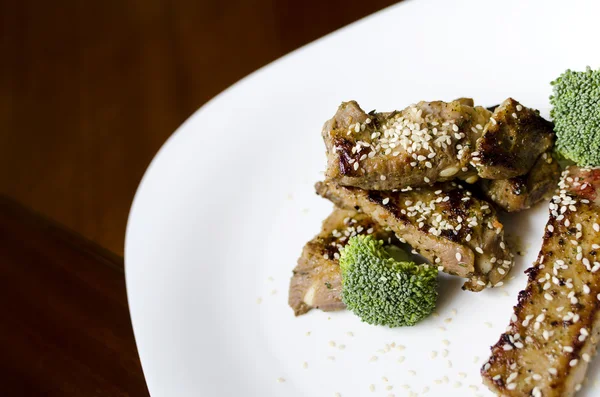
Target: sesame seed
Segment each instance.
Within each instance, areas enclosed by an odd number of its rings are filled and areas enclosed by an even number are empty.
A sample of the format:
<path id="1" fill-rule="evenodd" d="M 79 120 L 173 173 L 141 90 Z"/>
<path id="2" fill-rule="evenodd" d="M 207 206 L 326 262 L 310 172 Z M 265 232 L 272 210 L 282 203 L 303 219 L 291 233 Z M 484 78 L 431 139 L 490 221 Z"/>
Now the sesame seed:
<path id="1" fill-rule="evenodd" d="M 385 175 L 381 175 L 380 178 L 380 180 L 385 181 L 386 180 L 386 176 Z"/>
<path id="2" fill-rule="evenodd" d="M 448 356 L 449 352 L 448 350 L 444 349 L 442 352 L 442 357 L 446 358 Z"/>
<path id="3" fill-rule="evenodd" d="M 369 389 L 371 392 L 375 392 L 375 385 L 373 384 L 372 383 L 369 387 Z"/>
<path id="4" fill-rule="evenodd" d="M 582 358 L 584 361 L 589 363 L 591 360 L 591 358 L 589 354 L 585 353 L 583 355 L 582 353 Z"/>
<path id="5" fill-rule="evenodd" d="M 510 390 L 514 390 L 516 387 L 516 383 L 511 383 L 507 385 L 507 389 Z"/>
<path id="6" fill-rule="evenodd" d="M 598 223 L 594 223 L 593 226 L 593 228 L 596 232 L 600 232 L 600 225 Z"/>
<path id="7" fill-rule="evenodd" d="M 556 368 L 549 368 L 548 371 L 551 375 L 556 376 L 558 372 Z"/>
<path id="8" fill-rule="evenodd" d="M 385 198 L 382 200 L 382 204 L 385 205 L 387 205 L 389 203 L 390 199 L 389 198 Z"/>
<path id="9" fill-rule="evenodd" d="M 402 363 L 405 359 L 405 358 L 404 356 L 400 356 L 397 360 L 398 363 Z"/>
<path id="10" fill-rule="evenodd" d="M 535 321 L 539 323 L 543 322 L 545 318 L 545 314 L 543 313 L 537 316 Z"/>
<path id="11" fill-rule="evenodd" d="M 458 251 L 455 255 L 456 259 L 459 261 L 461 261 L 462 257 L 462 256 Z"/>
<path id="12" fill-rule="evenodd" d="M 478 253 L 483 254 L 484 252 L 482 248 L 480 247 L 476 247 L 475 249 Z"/>
<path id="13" fill-rule="evenodd" d="M 303 362 L 302 367 L 303 369 L 307 369 L 308 368 L 308 364 L 307 362 Z"/>
<path id="14" fill-rule="evenodd" d="M 574 359 L 570 361 L 569 364 L 572 367 L 576 366 L 578 362 L 578 360 L 576 359 Z"/>
<path id="15" fill-rule="evenodd" d="M 511 383 L 516 377 L 517 379 L 518 373 L 514 372 L 512 373 L 508 376 L 508 377 L 506 381 L 506 383 Z"/>

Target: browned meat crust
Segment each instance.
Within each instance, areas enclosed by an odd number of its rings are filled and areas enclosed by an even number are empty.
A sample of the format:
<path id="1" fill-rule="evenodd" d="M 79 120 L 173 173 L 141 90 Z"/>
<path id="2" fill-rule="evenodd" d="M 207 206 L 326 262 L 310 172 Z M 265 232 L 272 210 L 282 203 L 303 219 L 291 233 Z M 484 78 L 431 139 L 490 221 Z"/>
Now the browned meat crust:
<path id="1" fill-rule="evenodd" d="M 486 179 L 507 179 L 526 174 L 533 166 L 541 154 L 549 150 L 554 144 L 553 124 L 540 116 L 538 111 L 524 107 L 512 98 L 508 98 L 499 106 L 495 110 L 480 139 L 476 143 L 476 152 L 472 153 L 472 165 L 476 166 L 479 177 Z"/>
<path id="2" fill-rule="evenodd" d="M 529 208 L 538 202 L 551 197 L 560 177 L 560 166 L 552 157 L 549 153 L 544 153 L 538 159 L 530 171 L 525 175 L 507 179 L 490 180 L 486 179 L 480 179 L 479 184 L 483 193 L 486 198 L 504 210 L 510 212 L 516 212 Z"/>
<path id="3" fill-rule="evenodd" d="M 584 378 L 588 363 L 595 350 L 600 334 L 600 218 L 600 169 L 570 167 L 563 175 L 557 192 L 550 204 L 550 217 L 546 227 L 542 247 L 536 262 L 527 272 L 529 279 L 526 289 L 520 292 L 508 329 L 491 349 L 493 354 L 481 371 L 484 382 L 492 391 L 502 396 L 567 397 L 573 396 Z"/>
<path id="4" fill-rule="evenodd" d="M 317 193 L 330 200 L 340 208 L 359 210 L 370 216 L 381 225 L 390 228 L 402 242 L 407 242 L 418 252 L 445 272 L 469 279 L 462 288 L 477 292 L 488 286 L 499 286 L 513 264 L 512 255 L 504 242 L 503 225 L 498 221 L 494 209 L 487 203 L 472 197 L 471 193 L 454 183 L 439 184 L 431 188 L 420 188 L 396 192 L 367 191 L 355 188 L 344 187 L 331 182 L 321 182 L 316 185 Z"/>
<path id="5" fill-rule="evenodd" d="M 288 302 L 296 315 L 304 314 L 314 307 L 326 311 L 344 310 L 345 306 L 341 299 L 341 273 L 339 267 L 339 250 L 347 244 L 349 238 L 358 234 L 371 234 L 377 239 L 396 244 L 397 240 L 392 232 L 387 231 L 365 214 L 350 210 L 335 209 L 323 223 L 321 232 L 306 244 L 295 268 L 290 282 Z"/>

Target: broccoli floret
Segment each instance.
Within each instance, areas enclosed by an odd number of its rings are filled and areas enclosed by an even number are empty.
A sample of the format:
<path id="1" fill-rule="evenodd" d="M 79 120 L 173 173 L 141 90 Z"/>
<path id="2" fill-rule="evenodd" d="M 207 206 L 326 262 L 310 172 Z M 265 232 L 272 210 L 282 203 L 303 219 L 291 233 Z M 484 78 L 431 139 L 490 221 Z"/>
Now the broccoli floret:
<path id="1" fill-rule="evenodd" d="M 437 296 L 437 271 L 434 267 L 427 265 L 418 265 L 413 262 L 396 260 L 390 255 L 390 251 L 383 246 L 383 241 L 378 241 L 369 236 L 359 235 L 351 238 L 342 251 L 339 261 L 342 273 L 342 300 L 350 310 L 364 321 L 373 325 L 386 325 L 390 327 L 407 326 L 412 326 L 432 313 L 435 307 Z"/>
<path id="2" fill-rule="evenodd" d="M 566 71 L 561 76 L 551 83 L 553 87 L 553 95 L 549 98 L 553 107 L 550 113 L 555 125 L 555 131 L 557 136 L 556 145 L 556 152 L 565 158 L 573 161 L 582 166 L 600 166 L 600 70 L 593 70 L 589 67 L 583 72 Z"/>

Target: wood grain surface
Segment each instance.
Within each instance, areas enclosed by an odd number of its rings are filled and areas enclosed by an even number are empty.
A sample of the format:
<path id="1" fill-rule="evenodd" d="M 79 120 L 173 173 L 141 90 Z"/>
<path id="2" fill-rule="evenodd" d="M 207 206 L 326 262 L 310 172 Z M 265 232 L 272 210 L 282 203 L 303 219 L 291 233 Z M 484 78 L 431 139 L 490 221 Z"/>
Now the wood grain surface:
<path id="1" fill-rule="evenodd" d="M 298 47 L 338 28 L 395 2 L 391 0 L 331 0 L 327 1 L 243 0 L 180 0 L 60 1 L 0 0 L 0 192 L 53 219 L 117 254 L 122 255 L 127 216 L 135 190 L 149 162 L 165 140 L 192 112 L 220 91 L 254 70 Z"/>
<path id="2" fill-rule="evenodd" d="M 3 281 L 0 296 L 3 319 L 0 323 L 0 348 L 2 355 L 0 362 L 0 396 L 148 396 L 132 332 L 125 291 L 122 260 L 113 254 L 6 199 L 0 199 L 0 273 Z"/>

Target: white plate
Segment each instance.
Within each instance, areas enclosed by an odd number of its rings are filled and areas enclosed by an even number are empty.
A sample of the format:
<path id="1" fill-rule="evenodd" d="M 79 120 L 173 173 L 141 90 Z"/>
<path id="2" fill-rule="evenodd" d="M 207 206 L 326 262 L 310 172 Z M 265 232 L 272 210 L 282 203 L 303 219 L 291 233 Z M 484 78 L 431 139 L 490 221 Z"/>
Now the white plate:
<path id="1" fill-rule="evenodd" d="M 321 179 L 326 157 L 319 132 L 324 121 L 332 116 L 341 100 L 356 99 L 366 109 L 391 110 L 418 101 L 473 96 L 479 104 L 493 105 L 511 95 L 529 106 L 548 110 L 549 82 L 567 68 L 600 67 L 598 9 L 597 2 L 414 0 L 399 4 L 334 33 L 291 54 L 245 78 L 200 109 L 168 141 L 151 164 L 137 192 L 128 223 L 126 247 L 126 275 L 133 326 L 147 382 L 152 396 L 333 396 L 337 391 L 344 397 L 369 395 L 369 384 L 375 384 L 376 395 L 387 396 L 389 384 L 396 396 L 410 395 L 403 385 L 420 394 L 425 386 L 433 396 L 477 395 L 467 388 L 475 384 L 482 395 L 491 395 L 481 384 L 478 370 L 507 323 L 518 291 L 526 284 L 523 272 L 537 254 L 546 217 L 546 203 L 509 221 L 507 227 L 522 237 L 528 255 L 519 259 L 508 286 L 478 294 L 459 291 L 460 281 L 444 276 L 438 314 L 412 328 L 390 329 L 365 325 L 348 312 L 331 314 L 315 311 L 295 319 L 286 301 L 290 274 L 305 242 L 319 231 L 320 224 L 332 205 L 314 194 L 313 183 Z M 388 342 L 405 346 L 406 350 L 378 353 Z M 582 396 L 595 395 L 590 381 Z M 589 370 L 591 379 L 598 377 L 598 364 Z M 344 350 L 328 346 L 329 340 L 346 346 Z M 449 383 L 434 383 L 447 376 Z"/>

